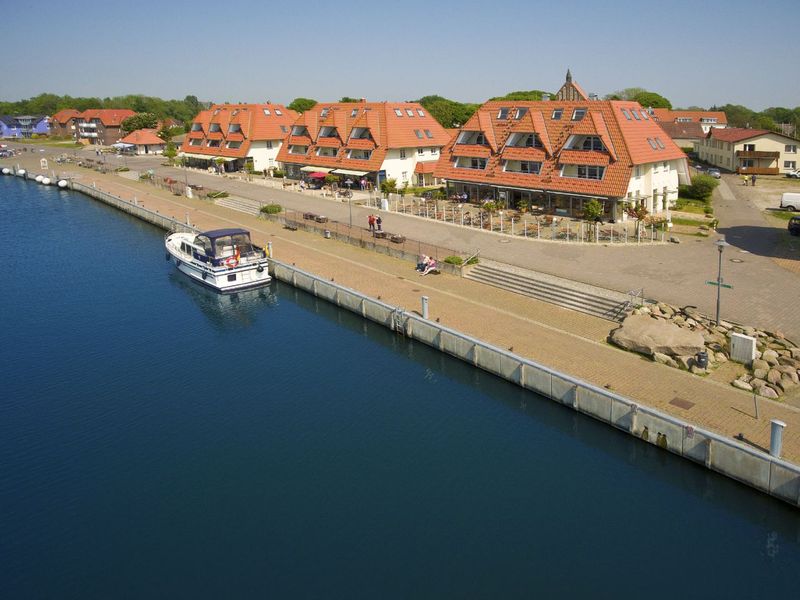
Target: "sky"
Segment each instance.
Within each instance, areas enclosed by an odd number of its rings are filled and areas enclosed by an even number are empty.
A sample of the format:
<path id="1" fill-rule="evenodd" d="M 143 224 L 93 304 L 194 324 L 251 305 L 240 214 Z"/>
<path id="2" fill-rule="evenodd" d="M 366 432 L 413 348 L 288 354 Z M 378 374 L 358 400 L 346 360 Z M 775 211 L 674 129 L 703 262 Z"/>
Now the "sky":
<path id="1" fill-rule="evenodd" d="M 46 92 L 62 95 L 107 97 L 132 93 L 181 99 L 188 95 L 215 102 L 289 102 L 298 96 L 334 102 L 344 95 L 371 100 L 413 100 L 433 93 L 464 102 L 478 102 L 516 90 L 538 89 L 554 92 L 563 84 L 567 68 L 583 89 L 601 96 L 628 87 L 642 87 L 667 97 L 675 107 L 741 104 L 758 111 L 771 106 L 800 107 L 798 2 L 785 0 L 672 1 L 582 0 L 544 1 L 354 0 L 286 2 L 117 0 L 57 2 L 41 0 L 29 9 L 11 11 L 3 25 L 0 100 L 18 100 Z"/>

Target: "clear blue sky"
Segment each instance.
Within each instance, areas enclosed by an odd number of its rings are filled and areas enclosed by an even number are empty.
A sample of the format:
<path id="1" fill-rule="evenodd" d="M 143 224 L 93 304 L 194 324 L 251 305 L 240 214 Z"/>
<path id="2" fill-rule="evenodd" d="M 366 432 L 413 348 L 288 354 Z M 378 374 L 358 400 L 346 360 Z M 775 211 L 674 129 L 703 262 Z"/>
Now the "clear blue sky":
<path id="1" fill-rule="evenodd" d="M 202 100 L 288 102 L 299 96 L 334 102 L 344 95 L 379 100 L 405 100 L 436 93 L 461 101 L 477 102 L 515 90 L 558 90 L 568 67 L 584 90 L 602 95 L 627 87 L 643 87 L 666 96 L 677 106 L 737 103 L 758 110 L 771 106 L 800 106 L 800 78 L 797 74 L 800 54 L 800 4 L 796 0 L 632 2 L 628 1 L 482 1 L 356 0 L 288 2 L 219 2 L 91 1 L 55 2 L 43 0 L 5 13 L 0 80 L 0 100 L 18 100 L 43 92 L 100 97 L 137 93 L 175 99 L 193 94 Z"/>

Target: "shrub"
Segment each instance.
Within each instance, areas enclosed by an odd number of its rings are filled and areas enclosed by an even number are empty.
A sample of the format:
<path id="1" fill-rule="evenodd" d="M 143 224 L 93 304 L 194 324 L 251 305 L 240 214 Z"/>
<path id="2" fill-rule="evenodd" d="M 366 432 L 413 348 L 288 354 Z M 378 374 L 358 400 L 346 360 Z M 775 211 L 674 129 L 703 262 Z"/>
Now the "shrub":
<path id="1" fill-rule="evenodd" d="M 268 204 L 262 207 L 261 207 L 260 211 L 265 214 L 277 214 L 282 212 L 282 206 L 278 204 L 272 203 L 273 204 Z"/>
<path id="2" fill-rule="evenodd" d="M 139 179 L 142 180 L 147 180 L 151 179 L 151 175 L 148 173 L 142 173 L 139 175 Z"/>
<path id="3" fill-rule="evenodd" d="M 278 169 L 274 169 L 272 172 L 272 177 L 277 178 L 284 178 L 286 173 L 282 170 Z"/>
<path id="4" fill-rule="evenodd" d="M 465 264 L 468 265 L 478 264 L 479 260 L 477 256 L 474 256 L 468 260 Z"/>
<path id="5" fill-rule="evenodd" d="M 711 215 L 714 213 L 714 209 L 710 206 L 706 206 L 703 210 L 703 212 L 707 215 Z"/>
<path id="6" fill-rule="evenodd" d="M 388 195 L 388 194 L 397 192 L 396 179 L 386 179 L 380 183 L 380 190 L 384 195 Z"/>
<path id="7" fill-rule="evenodd" d="M 227 192 L 223 191 L 212 191 L 207 194 L 208 199 L 209 198 L 216 199 L 228 197 L 229 195 Z"/>
<path id="8" fill-rule="evenodd" d="M 115 172 L 128 172 L 130 169 L 127 167 L 121 166 L 123 167 L 117 167 L 115 170 Z"/>
<path id="9" fill-rule="evenodd" d="M 459 256 L 448 256 L 443 259 L 443 262 L 450 264 L 457 265 L 462 265 L 463 263 L 463 259 Z"/>
<path id="10" fill-rule="evenodd" d="M 593 222 L 603 214 L 603 208 L 601 204 L 597 200 L 593 199 L 583 205 L 583 218 L 587 221 Z"/>
<path id="11" fill-rule="evenodd" d="M 681 186 L 686 188 L 683 194 L 679 186 L 679 195 L 684 195 L 687 197 L 705 201 L 709 200 L 714 190 L 719 184 L 719 180 L 709 175 L 699 174 L 692 177 L 690 186 Z"/>

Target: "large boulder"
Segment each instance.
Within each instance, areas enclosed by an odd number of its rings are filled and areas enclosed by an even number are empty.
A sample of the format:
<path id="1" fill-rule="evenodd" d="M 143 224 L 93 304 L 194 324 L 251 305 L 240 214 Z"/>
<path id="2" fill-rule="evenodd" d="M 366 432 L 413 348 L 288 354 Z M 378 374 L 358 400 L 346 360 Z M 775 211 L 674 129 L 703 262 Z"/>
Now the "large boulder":
<path id="1" fill-rule="evenodd" d="M 652 356 L 656 352 L 670 356 L 680 356 L 693 355 L 705 349 L 702 334 L 679 327 L 668 321 L 654 319 L 647 315 L 631 315 L 625 319 L 620 327 L 611 333 L 610 341 L 616 345 L 628 350 Z"/>

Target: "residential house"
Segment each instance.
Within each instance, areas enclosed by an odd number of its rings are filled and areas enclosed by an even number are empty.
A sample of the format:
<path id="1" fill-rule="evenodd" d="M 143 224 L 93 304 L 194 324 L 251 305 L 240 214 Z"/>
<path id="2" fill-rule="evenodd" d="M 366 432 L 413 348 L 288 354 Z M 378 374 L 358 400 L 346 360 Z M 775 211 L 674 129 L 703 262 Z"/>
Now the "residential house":
<path id="1" fill-rule="evenodd" d="M 277 167 L 277 155 L 297 116 L 296 112 L 279 104 L 261 104 L 218 104 L 197 114 L 180 149 L 180 155 L 186 158 L 190 166 L 211 167 L 221 161 L 226 171 L 242 170 L 248 164 L 258 172 Z"/>
<path id="2" fill-rule="evenodd" d="M 153 129 L 140 129 L 130 133 L 121 139 L 119 143 L 124 145 L 128 148 L 135 154 L 141 155 L 148 154 L 163 154 L 166 145 L 165 141 L 157 135 L 157 130 Z"/>
<path id="3" fill-rule="evenodd" d="M 64 137 L 70 137 L 75 138 L 77 134 L 77 122 L 81 112 L 74 109 L 64 109 L 54 114 L 50 119 L 51 131 L 51 136 Z"/>
<path id="4" fill-rule="evenodd" d="M 706 134 L 703 129 L 703 126 L 698 122 L 685 123 L 681 122 L 659 122 L 659 124 L 667 136 L 671 138 L 676 145 L 685 151 L 697 153 L 699 146 Z"/>
<path id="5" fill-rule="evenodd" d="M 797 169 L 800 162 L 798 158 L 798 146 L 800 142 L 796 139 L 770 130 L 739 128 L 728 128 L 724 129 L 712 129 L 699 146 L 699 158 L 718 167 L 739 173 L 750 174 L 780 174 Z"/>
<path id="6" fill-rule="evenodd" d="M 705 135 L 713 128 L 725 128 L 728 126 L 726 113 L 719 111 L 702 111 L 674 110 L 662 108 L 651 108 L 647 111 L 661 124 L 668 123 L 685 124 L 696 123 L 700 125 Z"/>
<path id="7" fill-rule="evenodd" d="M 491 200 L 505 207 L 536 208 L 555 214 L 575 216 L 582 214 L 584 204 L 592 200 L 600 201 L 606 219 L 626 219 L 626 208 L 633 205 L 644 206 L 651 214 L 667 211 L 678 197 L 678 183 L 689 183 L 687 157 L 637 102 L 591 100 L 569 78 L 553 101 L 490 101 L 481 106 L 443 150 L 434 175 L 447 181 L 448 194 L 458 194 L 473 200 Z"/>
<path id="8" fill-rule="evenodd" d="M 121 122 L 136 114 L 133 110 L 125 109 L 87 109 L 77 117 L 77 140 L 86 144 L 107 146 L 116 143 L 122 135 Z"/>
<path id="9" fill-rule="evenodd" d="M 358 180 L 365 179 L 372 185 L 379 185 L 382 180 L 394 179 L 398 185 L 433 185 L 435 180 L 433 172 L 442 147 L 451 139 L 446 131 L 419 103 L 407 102 L 361 102 L 319 103 L 296 119 L 284 146 L 278 154 L 278 160 L 286 167 L 288 177 L 299 178 L 303 173 L 315 172 L 328 173 Z"/>
<path id="10" fill-rule="evenodd" d="M 42 135 L 47 136 L 50 132 L 50 127 L 48 118 L 43 115 L 30 115 L 14 116 L 4 115 L 0 117 L 0 137 L 7 138 L 30 138 L 34 135 Z"/>

